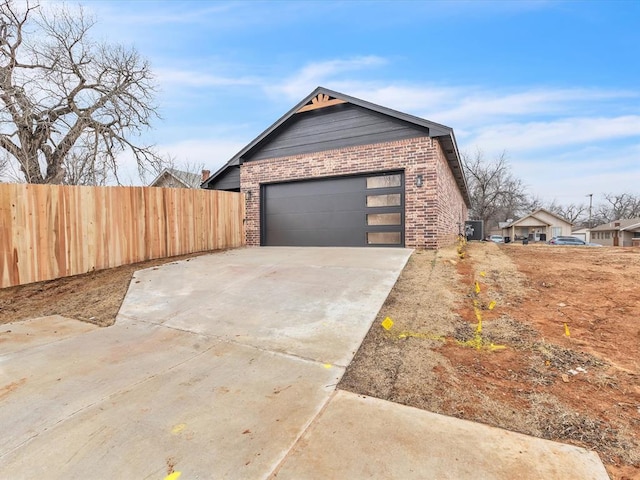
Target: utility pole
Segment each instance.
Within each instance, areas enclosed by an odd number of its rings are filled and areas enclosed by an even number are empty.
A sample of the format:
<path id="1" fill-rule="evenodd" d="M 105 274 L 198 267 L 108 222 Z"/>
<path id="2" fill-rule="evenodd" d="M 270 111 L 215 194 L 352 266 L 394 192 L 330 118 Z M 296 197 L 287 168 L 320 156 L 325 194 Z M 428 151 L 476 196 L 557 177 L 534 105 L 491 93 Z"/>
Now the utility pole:
<path id="1" fill-rule="evenodd" d="M 592 220 L 592 200 L 593 194 L 591 193 L 592 194 L 588 194 L 585 196 L 589 196 L 590 200 L 589 207 L 589 219 L 588 224 L 590 230 L 592 226 L 592 224 L 591 226 Z"/>

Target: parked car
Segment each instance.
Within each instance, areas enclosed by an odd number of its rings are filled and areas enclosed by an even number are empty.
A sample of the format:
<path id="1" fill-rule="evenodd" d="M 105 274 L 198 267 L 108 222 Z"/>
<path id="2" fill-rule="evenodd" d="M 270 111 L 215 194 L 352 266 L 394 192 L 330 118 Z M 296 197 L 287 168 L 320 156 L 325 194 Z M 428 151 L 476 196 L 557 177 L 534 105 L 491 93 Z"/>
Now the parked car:
<path id="1" fill-rule="evenodd" d="M 589 243 L 582 240 L 576 237 L 570 236 L 557 236 L 550 239 L 547 243 L 551 245 L 561 245 L 584 246 L 603 246 L 595 243 Z"/>
<path id="2" fill-rule="evenodd" d="M 504 243 L 504 239 L 503 236 L 499 235 L 492 235 L 489 237 L 489 241 L 496 243 Z"/>

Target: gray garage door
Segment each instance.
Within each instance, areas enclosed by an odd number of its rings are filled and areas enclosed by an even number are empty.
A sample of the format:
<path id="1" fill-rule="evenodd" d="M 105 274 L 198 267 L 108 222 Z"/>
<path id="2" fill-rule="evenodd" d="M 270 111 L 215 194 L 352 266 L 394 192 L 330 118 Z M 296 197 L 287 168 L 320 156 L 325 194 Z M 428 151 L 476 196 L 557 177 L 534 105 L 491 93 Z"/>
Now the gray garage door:
<path id="1" fill-rule="evenodd" d="M 404 246 L 404 174 L 400 172 L 388 172 L 380 174 L 263 185 L 261 192 L 261 244 L 268 246 Z"/>

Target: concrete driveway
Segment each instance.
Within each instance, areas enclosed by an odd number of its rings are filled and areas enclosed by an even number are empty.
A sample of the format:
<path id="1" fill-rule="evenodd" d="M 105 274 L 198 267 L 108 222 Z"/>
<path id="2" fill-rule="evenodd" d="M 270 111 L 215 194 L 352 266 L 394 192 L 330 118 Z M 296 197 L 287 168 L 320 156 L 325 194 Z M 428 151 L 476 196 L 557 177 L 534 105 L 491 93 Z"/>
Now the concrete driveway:
<path id="1" fill-rule="evenodd" d="M 411 252 L 403 249 L 256 248 L 228 251 L 136 272 L 115 326 L 103 329 L 57 317 L 0 326 L 0 477 L 15 479 L 162 479 L 173 473 L 182 479 L 257 478 L 514 478 L 608 478 L 596 454 L 577 448 L 519 435 L 335 390 L 336 385 L 379 310 Z"/>

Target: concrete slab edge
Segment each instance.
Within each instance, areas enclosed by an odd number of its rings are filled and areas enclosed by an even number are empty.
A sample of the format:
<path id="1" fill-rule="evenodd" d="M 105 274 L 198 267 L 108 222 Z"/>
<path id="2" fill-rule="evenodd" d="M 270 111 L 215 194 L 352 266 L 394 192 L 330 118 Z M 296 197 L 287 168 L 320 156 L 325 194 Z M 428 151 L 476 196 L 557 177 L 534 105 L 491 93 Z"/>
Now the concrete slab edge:
<path id="1" fill-rule="evenodd" d="M 313 426 L 316 422 L 317 419 L 321 418 L 323 414 L 328 407 L 332 400 L 336 395 L 338 391 L 336 387 L 327 398 L 322 406 L 301 430 L 295 440 L 277 463 L 274 464 L 274 468 L 272 470 L 265 478 L 265 480 L 275 478 L 297 445 L 301 440 Z"/>

